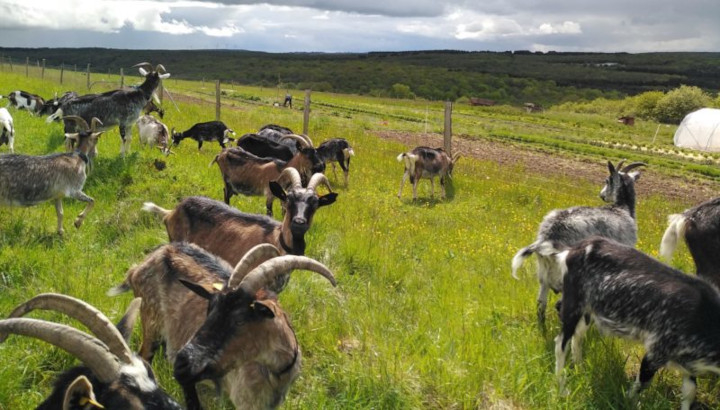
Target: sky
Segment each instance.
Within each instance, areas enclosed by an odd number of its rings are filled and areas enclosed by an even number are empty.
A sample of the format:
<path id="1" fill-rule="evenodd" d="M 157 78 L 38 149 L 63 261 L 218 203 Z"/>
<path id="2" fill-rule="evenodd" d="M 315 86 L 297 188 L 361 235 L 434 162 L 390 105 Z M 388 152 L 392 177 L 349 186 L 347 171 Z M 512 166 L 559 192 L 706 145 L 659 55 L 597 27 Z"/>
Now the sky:
<path id="1" fill-rule="evenodd" d="M 508 51 L 512 50 L 605 52 L 720 51 L 720 0 L 387 0 L 197 0 L 0 0 L 0 47 L 98 47 L 128 49 L 238 49 L 272 52 L 353 52 L 427 50 Z"/>

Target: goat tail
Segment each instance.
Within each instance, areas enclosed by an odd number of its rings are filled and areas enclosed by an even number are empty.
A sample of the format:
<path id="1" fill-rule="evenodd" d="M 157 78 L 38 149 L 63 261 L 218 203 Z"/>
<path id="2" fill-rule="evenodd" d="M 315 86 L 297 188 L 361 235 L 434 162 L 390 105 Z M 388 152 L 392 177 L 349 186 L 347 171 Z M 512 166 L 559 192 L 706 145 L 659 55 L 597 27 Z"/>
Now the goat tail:
<path id="1" fill-rule="evenodd" d="M 403 153 L 397 156 L 397 160 L 400 162 L 404 162 L 405 169 L 409 171 L 411 178 L 411 183 L 415 172 L 415 166 L 418 156 L 411 153 Z"/>
<path id="2" fill-rule="evenodd" d="M 63 114 L 62 108 L 58 108 L 58 110 L 53 114 L 49 115 L 46 119 L 46 123 L 51 123 L 55 120 L 59 118 L 62 118 Z"/>
<path id="3" fill-rule="evenodd" d="M 669 224 L 661 240 L 660 253 L 661 258 L 668 262 L 672 260 L 673 254 L 677 246 L 678 238 L 684 236 L 686 227 L 687 219 L 683 214 L 671 214 L 668 218 Z"/>
<path id="4" fill-rule="evenodd" d="M 124 282 L 118 285 L 113 287 L 106 292 L 107 296 L 111 296 L 112 297 L 117 296 L 130 290 L 131 290 L 131 286 L 130 285 L 127 281 L 124 281 Z"/>
<path id="5" fill-rule="evenodd" d="M 534 253 L 536 252 L 536 244 L 534 243 L 519 250 L 515 255 L 512 260 L 512 277 L 517 280 L 520 278 L 517 275 L 517 271 L 523 264 L 524 260 Z"/>
<path id="6" fill-rule="evenodd" d="M 160 216 L 164 218 L 165 217 L 170 213 L 173 211 L 161 207 L 157 205 L 152 202 L 144 202 L 142 208 L 140 208 L 144 211 L 153 213 Z"/>

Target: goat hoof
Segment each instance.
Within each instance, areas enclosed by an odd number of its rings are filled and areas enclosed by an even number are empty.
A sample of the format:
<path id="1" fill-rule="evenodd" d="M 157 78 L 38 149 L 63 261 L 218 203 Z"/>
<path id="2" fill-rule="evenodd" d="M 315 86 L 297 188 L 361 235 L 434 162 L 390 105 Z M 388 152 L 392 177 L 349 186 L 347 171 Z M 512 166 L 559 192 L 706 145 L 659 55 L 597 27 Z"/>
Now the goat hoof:
<path id="1" fill-rule="evenodd" d="M 81 224 L 82 226 L 83 220 L 81 219 L 76 219 L 74 223 L 74 225 L 76 228 L 80 228 Z"/>

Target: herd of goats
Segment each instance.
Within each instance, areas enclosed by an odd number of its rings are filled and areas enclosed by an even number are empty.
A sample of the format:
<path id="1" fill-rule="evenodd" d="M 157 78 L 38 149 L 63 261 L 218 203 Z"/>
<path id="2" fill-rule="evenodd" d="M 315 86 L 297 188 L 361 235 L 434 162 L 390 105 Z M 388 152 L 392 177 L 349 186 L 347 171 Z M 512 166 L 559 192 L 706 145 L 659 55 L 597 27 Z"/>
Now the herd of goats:
<path id="1" fill-rule="evenodd" d="M 288 316 L 276 300 L 295 269 L 317 272 L 335 286 L 334 274 L 320 262 L 305 256 L 305 237 L 317 209 L 334 203 L 337 198 L 324 174 L 326 162 L 339 162 L 347 186 L 352 148 L 344 138 L 329 139 L 315 148 L 310 138 L 273 124 L 234 140 L 234 132 L 219 121 L 200 123 L 183 132 L 172 132 L 149 112 L 163 113 L 152 101 L 160 80 L 169 76 L 162 65 L 137 64 L 145 80 L 140 86 L 87 95 L 68 94 L 46 102 L 24 91 L 9 93 L 10 105 L 49 115 L 48 122 L 63 121 L 66 152 L 40 156 L 15 154 L 13 120 L 7 108 L 0 108 L 0 143 L 7 143 L 11 153 L 0 156 L 0 206 L 28 206 L 54 200 L 59 234 L 63 234 L 62 198 L 69 197 L 88 203 L 74 223 L 79 228 L 95 202 L 82 191 L 102 130 L 118 125 L 122 141 L 121 155 L 127 151 L 132 127 L 137 124 L 142 143 L 157 145 L 166 156 L 184 138 L 195 139 L 200 150 L 204 141 L 217 141 L 223 149 L 212 161 L 219 165 L 224 185 L 224 202 L 198 196 L 186 197 L 171 211 L 147 201 L 142 209 L 162 217 L 170 242 L 157 248 L 127 272 L 125 281 L 108 291 L 112 296 L 132 290 L 135 298 L 117 325 L 88 303 L 62 294 L 43 293 L 18 306 L 0 324 L 0 343 L 11 333 L 35 337 L 62 348 L 84 363 L 60 374 L 50 395 L 37 409 L 181 409 L 181 405 L 157 385 L 150 364 L 158 347 L 163 345 L 188 409 L 202 409 L 195 384 L 207 380 L 227 394 L 236 408 L 267 409 L 279 407 L 300 370 L 301 352 Z M 636 381 L 628 394 L 634 399 L 660 368 L 673 363 L 683 374 L 682 409 L 687 410 L 695 400 L 697 375 L 720 370 L 720 197 L 670 217 L 659 254 L 669 261 L 681 237 L 685 239 L 697 267 L 697 276 L 687 275 L 636 250 L 635 182 L 644 163 L 608 164 L 609 175 L 600 195 L 609 205 L 553 210 L 544 217 L 535 242 L 517 252 L 512 261 L 512 274 L 515 278 L 525 259 L 535 253 L 540 287 L 537 299 L 537 317 L 544 324 L 549 289 L 563 295 L 556 305 L 563 327 L 556 339 L 556 372 L 561 392 L 565 391 L 565 359 L 569 347 L 576 362 L 580 362 L 582 337 L 592 323 L 611 334 L 642 341 L 646 349 Z M 445 186 L 458 159 L 439 148 L 418 147 L 397 157 L 405 168 L 398 197 L 408 177 L 416 199 L 418 180 L 429 178 L 434 196 L 434 177 L 439 177 L 444 198 Z M 90 334 L 67 325 L 22 317 L 35 309 L 54 310 L 77 319 L 89 329 Z M 266 215 L 243 213 L 228 205 L 234 194 L 266 196 Z M 127 343 L 138 315 L 142 325 L 142 343 L 136 355 Z M 274 198 L 282 202 L 282 223 L 271 217 Z M 317 194 L 321 185 L 330 191 L 324 195 Z"/>

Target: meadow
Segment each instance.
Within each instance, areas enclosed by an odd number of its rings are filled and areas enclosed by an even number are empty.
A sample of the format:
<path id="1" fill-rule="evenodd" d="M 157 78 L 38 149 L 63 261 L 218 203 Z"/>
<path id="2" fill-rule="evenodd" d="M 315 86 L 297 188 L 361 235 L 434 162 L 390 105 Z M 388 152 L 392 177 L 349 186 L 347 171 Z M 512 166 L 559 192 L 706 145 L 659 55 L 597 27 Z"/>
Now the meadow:
<path id="1" fill-rule="evenodd" d="M 298 272 L 279 300 L 292 319 L 303 354 L 303 371 L 292 387 L 283 408 L 302 409 L 546 409 L 612 409 L 630 407 L 623 395 L 639 367 L 643 347 L 590 331 L 585 344 L 585 362 L 569 370 L 569 396 L 559 396 L 554 375 L 554 338 L 559 331 L 558 318 L 549 312 L 546 332 L 540 329 L 535 320 L 535 262 L 527 261 L 517 282 L 510 277 L 510 260 L 517 250 L 533 241 L 542 216 L 552 209 L 577 205 L 600 205 L 598 194 L 606 174 L 606 160 L 644 160 L 650 164 L 643 172 L 659 175 L 681 174 L 715 183 L 713 156 L 696 162 L 672 151 L 672 129 L 642 122 L 633 128 L 617 124 L 614 118 L 549 111 L 532 114 L 510 107 L 477 108 L 455 107 L 454 134 L 546 152 L 550 162 L 555 155 L 597 162 L 597 176 L 592 181 L 567 175 L 529 172 L 521 166 L 463 157 L 455 168 L 448 199 L 430 198 L 427 180 L 419 185 L 420 200 L 412 201 L 408 185 L 401 199 L 396 196 L 403 169 L 394 157 L 411 147 L 377 137 L 379 132 L 389 130 L 420 134 L 442 132 L 442 103 L 415 100 L 395 100 L 313 92 L 309 134 L 316 144 L 331 137 L 345 137 L 354 148 L 348 188 L 328 170 L 329 179 L 339 194 L 336 204 L 319 209 L 307 237 L 309 255 L 330 267 L 339 282 L 335 289 L 311 273 Z M 170 157 L 139 145 L 135 129 L 131 153 L 121 159 L 119 134 L 116 128 L 102 135 L 97 159 L 83 190 L 97 202 L 79 231 L 69 225 L 84 205 L 74 200 L 64 201 L 66 235 L 59 238 L 55 231 L 55 210 L 51 203 L 29 208 L 0 208 L 0 317 L 39 292 L 60 292 L 86 300 L 115 320 L 120 319 L 132 296 L 107 297 L 106 290 L 122 281 L 127 269 L 168 239 L 161 221 L 139 209 L 145 200 L 170 209 L 185 196 L 203 195 L 222 200 L 222 184 L 217 166 L 208 166 L 220 148 L 207 142 L 200 153 L 190 140 L 181 144 Z M 0 346 L 0 410 L 34 408 L 50 391 L 54 376 L 77 361 L 58 349 L 29 338 L 13 336 Z M 302 131 L 302 91 L 294 91 L 296 110 L 272 107 L 279 90 L 224 85 L 222 120 L 240 135 L 272 122 Z M 180 129 L 215 118 L 214 84 L 171 80 L 165 82 L 180 110 L 165 99 L 165 124 Z M 669 198 L 661 192 L 645 192 L 638 200 L 639 249 L 656 256 L 668 214 L 678 212 L 695 203 Z M 42 154 L 63 150 L 62 126 L 13 110 L 17 132 L 15 147 L 17 153 Z M 641 396 L 641 408 L 664 409 L 679 408 L 680 378 L 676 372 L 663 370 Z M 72 84 L 6 72 L 0 73 L 0 91 L 22 89 L 46 96 L 72 88 Z M 158 354 L 153 365 L 162 386 L 180 401 L 183 397 L 167 362 Z M 699 379 L 698 400 L 712 408 L 720 406 L 716 377 Z M 244 212 L 264 212 L 262 197 L 234 197 L 231 204 Z M 207 409 L 231 409 L 230 403 L 203 389 Z M 674 259 L 674 266 L 688 272 L 695 268 L 683 246 Z M 157 158 L 167 162 L 167 169 L 159 172 L 152 164 Z M 41 313 L 34 316 L 67 322 L 59 315 Z M 140 331 L 136 329 L 131 346 L 138 348 Z"/>

